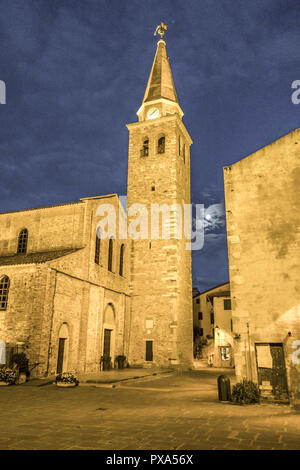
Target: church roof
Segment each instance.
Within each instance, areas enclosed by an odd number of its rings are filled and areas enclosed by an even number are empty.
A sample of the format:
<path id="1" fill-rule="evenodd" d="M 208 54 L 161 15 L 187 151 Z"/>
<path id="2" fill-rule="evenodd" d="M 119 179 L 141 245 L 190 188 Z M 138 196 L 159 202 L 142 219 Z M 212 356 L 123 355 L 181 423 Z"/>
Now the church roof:
<path id="1" fill-rule="evenodd" d="M 143 103 L 163 98 L 170 100 L 174 102 L 178 103 L 178 100 L 173 79 L 168 57 L 167 54 L 164 40 L 160 40 L 157 44 L 157 48 L 149 79 L 143 101 Z"/>
<path id="2" fill-rule="evenodd" d="M 0 256 L 0 266 L 14 265 L 35 264 L 44 263 L 64 256 L 77 251 L 82 248 L 73 248 L 71 249 L 67 249 L 55 250 L 44 252 L 35 252 L 22 254 L 20 253 L 14 254 L 12 255 Z"/>

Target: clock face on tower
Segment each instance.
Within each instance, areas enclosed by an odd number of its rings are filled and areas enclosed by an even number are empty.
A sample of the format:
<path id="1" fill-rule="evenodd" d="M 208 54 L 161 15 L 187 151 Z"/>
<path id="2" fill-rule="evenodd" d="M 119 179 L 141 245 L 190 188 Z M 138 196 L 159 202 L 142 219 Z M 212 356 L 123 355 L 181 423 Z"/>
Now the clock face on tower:
<path id="1" fill-rule="evenodd" d="M 154 107 L 150 108 L 147 112 L 147 119 L 154 119 L 158 117 L 159 117 L 160 113 L 158 108 Z"/>

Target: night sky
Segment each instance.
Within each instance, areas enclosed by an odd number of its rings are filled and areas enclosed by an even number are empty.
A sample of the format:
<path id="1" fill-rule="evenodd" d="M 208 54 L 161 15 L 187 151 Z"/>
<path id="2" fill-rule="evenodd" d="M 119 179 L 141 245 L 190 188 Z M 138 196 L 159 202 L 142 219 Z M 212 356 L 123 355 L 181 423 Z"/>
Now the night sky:
<path id="1" fill-rule="evenodd" d="M 128 134 L 125 124 L 137 120 L 136 112 L 141 104 L 156 49 L 155 27 L 163 20 L 169 27 L 165 39 L 180 105 L 185 114 L 184 122 L 194 142 L 191 150 L 192 172 L 192 202 L 205 204 L 207 219 L 204 249 L 193 253 L 193 284 L 202 291 L 228 280 L 228 269 L 222 167 L 233 163 L 299 127 L 300 106 L 291 103 L 291 82 L 300 79 L 300 50 L 299 46 L 300 0 L 56 0 L 0 0 L 0 79 L 5 81 L 7 89 L 7 105 L 0 105 L 0 205 L 1 212 L 74 201 L 80 198 L 111 193 L 126 195 Z"/>

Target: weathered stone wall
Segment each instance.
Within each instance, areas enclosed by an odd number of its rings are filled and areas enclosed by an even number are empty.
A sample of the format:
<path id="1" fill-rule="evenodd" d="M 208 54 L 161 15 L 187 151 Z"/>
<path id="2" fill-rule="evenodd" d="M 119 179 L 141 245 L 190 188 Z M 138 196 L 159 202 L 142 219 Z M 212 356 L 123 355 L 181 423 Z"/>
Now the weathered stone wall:
<path id="1" fill-rule="evenodd" d="M 42 340 L 40 332 L 45 298 L 45 290 L 47 282 L 47 274 L 43 266 L 27 265 L 21 266 L 0 266 L 0 279 L 5 275 L 10 278 L 10 284 L 7 309 L 0 311 L 0 339 L 9 345 L 14 346 L 19 343 L 25 347 L 25 351 L 32 365 L 39 362 L 39 351 Z"/>
<path id="2" fill-rule="evenodd" d="M 256 342 L 283 343 L 288 377 L 289 390 L 300 390 L 300 365 L 293 363 L 292 356 L 295 351 L 292 346 L 295 341 L 300 339 L 300 290 L 299 283 L 300 261 L 299 255 L 300 235 L 300 130 L 298 129 L 231 166 L 224 168 L 228 246 L 233 323 L 234 333 L 239 334 L 241 338 L 235 342 L 235 359 L 237 378 L 248 377 L 257 380 L 256 356 L 254 346 Z"/>

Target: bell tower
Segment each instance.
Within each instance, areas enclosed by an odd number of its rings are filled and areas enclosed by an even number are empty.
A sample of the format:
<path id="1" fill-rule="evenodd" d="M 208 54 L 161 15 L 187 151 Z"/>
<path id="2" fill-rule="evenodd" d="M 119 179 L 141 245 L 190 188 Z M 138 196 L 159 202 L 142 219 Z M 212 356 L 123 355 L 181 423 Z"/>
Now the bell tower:
<path id="1" fill-rule="evenodd" d="M 182 121 L 183 113 L 179 105 L 166 50 L 166 44 L 162 37 L 167 27 L 162 23 L 157 29 L 161 37 L 157 44 L 157 49 L 142 104 L 137 113 L 138 121 L 127 125 L 129 132 L 129 147 L 127 204 L 129 232 L 131 223 L 142 215 L 143 219 L 141 230 L 131 242 L 131 305 L 129 363 L 133 365 L 154 366 L 164 366 L 177 365 L 183 367 L 193 364 L 193 326 L 192 303 L 191 252 L 186 246 L 186 240 L 184 232 L 184 204 L 190 204 L 190 147 L 192 141 Z"/>

